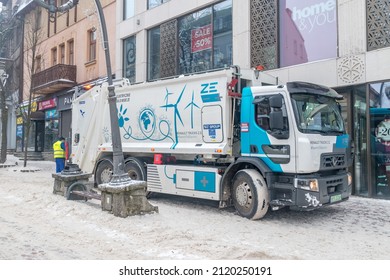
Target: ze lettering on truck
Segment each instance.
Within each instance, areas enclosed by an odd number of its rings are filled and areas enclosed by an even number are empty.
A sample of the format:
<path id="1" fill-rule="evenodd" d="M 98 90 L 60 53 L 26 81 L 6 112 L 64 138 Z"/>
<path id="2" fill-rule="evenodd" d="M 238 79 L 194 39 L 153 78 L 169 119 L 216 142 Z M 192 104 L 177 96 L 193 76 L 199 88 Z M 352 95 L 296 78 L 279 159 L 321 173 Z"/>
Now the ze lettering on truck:
<path id="1" fill-rule="evenodd" d="M 202 89 L 200 93 L 201 93 L 201 97 L 203 102 L 205 103 L 212 102 L 216 102 L 220 101 L 220 95 L 216 86 L 218 85 L 218 82 L 210 82 L 212 83 L 207 83 L 201 84 Z"/>

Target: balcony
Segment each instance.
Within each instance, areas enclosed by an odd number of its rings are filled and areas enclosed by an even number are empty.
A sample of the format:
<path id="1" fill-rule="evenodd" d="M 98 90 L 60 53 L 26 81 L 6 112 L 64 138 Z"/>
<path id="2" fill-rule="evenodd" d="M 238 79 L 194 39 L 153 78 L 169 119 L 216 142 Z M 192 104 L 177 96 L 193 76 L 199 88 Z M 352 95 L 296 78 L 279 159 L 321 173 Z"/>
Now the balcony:
<path id="1" fill-rule="evenodd" d="M 32 87 L 35 94 L 45 95 L 51 93 L 70 88 L 77 84 L 76 79 L 76 67 L 77 66 L 73 65 L 58 64 L 47 69 L 34 74 L 33 73 L 32 80 Z"/>

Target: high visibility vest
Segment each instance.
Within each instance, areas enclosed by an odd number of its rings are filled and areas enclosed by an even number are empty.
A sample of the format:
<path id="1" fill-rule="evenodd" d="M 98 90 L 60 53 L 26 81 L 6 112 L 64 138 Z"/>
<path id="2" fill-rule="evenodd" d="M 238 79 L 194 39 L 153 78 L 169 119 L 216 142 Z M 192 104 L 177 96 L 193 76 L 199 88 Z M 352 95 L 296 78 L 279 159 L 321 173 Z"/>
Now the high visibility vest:
<path id="1" fill-rule="evenodd" d="M 61 148 L 61 143 L 63 142 L 59 141 L 58 141 L 53 144 L 54 156 L 54 158 L 65 158 L 65 150 Z"/>

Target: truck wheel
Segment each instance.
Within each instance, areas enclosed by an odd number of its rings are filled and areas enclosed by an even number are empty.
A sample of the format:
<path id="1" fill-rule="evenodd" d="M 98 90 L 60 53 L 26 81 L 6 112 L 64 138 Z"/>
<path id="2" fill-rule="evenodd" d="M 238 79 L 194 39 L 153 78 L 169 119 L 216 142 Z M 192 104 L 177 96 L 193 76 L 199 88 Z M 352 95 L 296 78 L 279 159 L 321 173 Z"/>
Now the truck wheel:
<path id="1" fill-rule="evenodd" d="M 107 160 L 103 160 L 98 166 L 96 172 L 96 182 L 98 185 L 106 183 L 109 183 L 112 177 L 113 173 L 113 166 L 111 162 Z"/>
<path id="2" fill-rule="evenodd" d="M 131 157 L 131 158 L 126 159 L 125 168 L 125 172 L 127 172 L 129 176 L 132 180 L 146 181 L 147 175 L 146 176 L 146 171 L 144 165 L 139 159 Z M 151 197 L 151 193 L 150 191 L 146 191 L 146 197 L 149 198 Z"/>
<path id="3" fill-rule="evenodd" d="M 146 180 L 146 174 L 145 169 L 142 162 L 136 158 L 129 158 L 131 159 L 126 159 L 126 161 L 124 171 L 128 173 L 129 177 L 133 180 L 137 180 L 142 181 Z"/>
<path id="4" fill-rule="evenodd" d="M 240 215 L 249 219 L 255 220 L 260 219 L 267 213 L 269 205 L 269 195 L 266 183 L 264 179 L 258 171 L 251 169 L 247 170 L 242 170 L 236 173 L 235 177 L 233 178 L 232 197 L 234 206 Z"/>

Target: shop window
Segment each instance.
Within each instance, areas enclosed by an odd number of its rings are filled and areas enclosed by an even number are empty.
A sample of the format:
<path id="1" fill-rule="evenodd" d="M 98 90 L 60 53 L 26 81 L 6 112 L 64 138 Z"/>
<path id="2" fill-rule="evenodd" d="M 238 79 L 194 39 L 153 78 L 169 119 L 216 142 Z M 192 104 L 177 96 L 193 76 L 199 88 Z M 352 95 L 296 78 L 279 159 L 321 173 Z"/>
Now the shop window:
<path id="1" fill-rule="evenodd" d="M 390 197 L 390 81 L 386 82 L 376 83 L 369 85 L 370 107 L 370 142 L 371 168 L 372 172 L 371 176 L 374 196 L 383 197 L 385 196 Z"/>
<path id="2" fill-rule="evenodd" d="M 280 34 L 279 41 L 280 49 L 279 60 L 280 67 L 284 67 L 318 60 L 337 57 L 337 4 L 336 0 L 315 0 L 311 1 L 291 0 L 280 1 L 279 12 L 279 26 Z"/>
<path id="3" fill-rule="evenodd" d="M 123 41 L 123 47 L 124 53 L 123 55 L 125 59 L 122 61 L 124 61 L 124 65 L 123 67 L 124 71 L 123 76 L 129 79 L 133 84 L 135 81 L 135 72 L 136 66 L 135 68 L 136 58 L 136 43 L 135 36 L 128 38 Z"/>
<path id="4" fill-rule="evenodd" d="M 45 130 L 44 147 L 44 151 L 48 151 L 52 150 L 52 146 L 56 139 L 58 138 L 59 134 L 59 127 L 58 112 L 55 108 L 50 110 L 46 110 L 45 113 Z"/>
<path id="5" fill-rule="evenodd" d="M 200 72 L 232 65 L 232 0 L 227 0 L 185 16 L 177 20 L 177 29 L 178 51 L 175 55 L 178 59 L 173 59 L 164 55 L 164 65 L 161 65 L 163 39 L 171 38 L 171 33 L 173 27 L 176 27 L 176 21 L 172 20 L 172 28 L 161 28 L 160 26 L 148 31 L 148 80 L 152 80 L 172 75 Z M 161 72 L 163 68 L 164 73 Z"/>
<path id="6" fill-rule="evenodd" d="M 212 69 L 221 68 L 232 64 L 232 29 L 231 0 L 229 0 L 188 15 L 179 19 L 178 24 L 179 56 L 179 74 L 191 73 L 205 71 Z"/>
<path id="7" fill-rule="evenodd" d="M 232 5 L 231 1 L 225 1 L 213 6 L 213 69 L 229 66 L 232 64 L 232 18 L 231 9 Z"/>
<path id="8" fill-rule="evenodd" d="M 179 55 L 179 68 L 180 74 L 185 73 L 189 73 L 205 71 L 211 69 L 212 69 L 212 60 L 211 55 L 213 44 L 212 8 L 209 7 L 194 13 L 190 14 L 179 19 L 178 24 Z"/>

